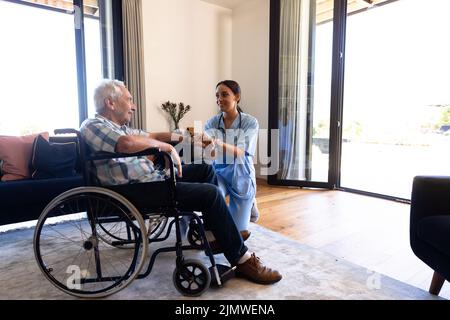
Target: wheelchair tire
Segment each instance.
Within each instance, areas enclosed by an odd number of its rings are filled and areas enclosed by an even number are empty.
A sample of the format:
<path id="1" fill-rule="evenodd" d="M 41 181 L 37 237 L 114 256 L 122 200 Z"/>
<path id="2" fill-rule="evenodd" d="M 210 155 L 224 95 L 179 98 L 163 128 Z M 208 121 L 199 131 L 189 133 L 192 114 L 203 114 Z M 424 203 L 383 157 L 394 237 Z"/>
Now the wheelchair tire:
<path id="1" fill-rule="evenodd" d="M 182 295 L 194 297 L 199 296 L 204 292 L 210 287 L 211 280 L 211 276 L 209 270 L 203 263 L 198 260 L 192 259 L 187 259 L 182 263 L 182 267 L 180 269 L 176 268 L 173 273 L 173 282 L 175 287 Z"/>
<path id="2" fill-rule="evenodd" d="M 84 298 L 98 298 L 107 296 L 123 289 L 133 281 L 139 273 L 144 263 L 148 249 L 146 226 L 140 213 L 127 199 L 113 191 L 104 188 L 92 187 L 80 187 L 65 192 L 53 199 L 46 207 L 39 218 L 35 231 L 33 243 L 35 258 L 42 273 L 57 288 L 73 296 Z M 121 232 L 125 229 L 128 233 L 128 244 L 133 245 L 133 250 L 119 250 L 116 243 L 105 241 L 105 228 L 109 235 L 117 235 L 118 240 L 122 238 Z"/>

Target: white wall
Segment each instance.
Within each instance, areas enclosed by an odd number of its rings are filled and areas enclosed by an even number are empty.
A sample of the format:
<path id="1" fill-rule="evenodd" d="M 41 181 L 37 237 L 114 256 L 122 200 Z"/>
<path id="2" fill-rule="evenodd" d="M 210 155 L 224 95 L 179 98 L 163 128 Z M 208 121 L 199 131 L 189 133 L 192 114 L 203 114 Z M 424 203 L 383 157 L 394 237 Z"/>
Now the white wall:
<path id="1" fill-rule="evenodd" d="M 232 76 L 234 80 L 238 81 L 241 86 L 242 92 L 242 99 L 241 104 L 245 112 L 250 114 L 257 118 L 261 129 L 268 129 L 269 73 L 269 48 L 270 4 L 270 0 L 247 0 L 233 9 L 232 56 Z M 260 159 L 257 159 L 256 170 L 257 176 L 262 177 L 259 173 L 259 165 Z"/>
<path id="2" fill-rule="evenodd" d="M 168 100 L 190 104 L 194 108 L 181 123 L 181 127 L 192 126 L 195 120 L 204 122 L 217 112 L 214 88 L 217 82 L 224 79 L 235 79 L 242 87 L 242 100 L 241 104 L 245 111 L 257 118 L 262 129 L 268 129 L 269 57 L 269 26 L 270 0 L 244 0 L 234 6 L 232 10 L 198 0 L 143 0 L 143 14 L 145 67 L 147 108 L 147 129 L 153 131 L 166 131 L 170 128 L 165 115 L 159 109 L 160 104 Z M 259 172 L 257 164 L 257 176 Z"/>
<path id="3" fill-rule="evenodd" d="M 238 81 L 241 86 L 242 92 L 242 105 L 245 111 L 254 116 L 259 120 L 260 127 L 268 129 L 268 121 L 269 55 L 269 13 L 270 11 L 269 0 L 247 0 L 233 10 L 232 57 L 232 75 L 234 80 Z"/>
<path id="4" fill-rule="evenodd" d="M 170 129 L 166 114 L 161 111 L 159 107 L 164 101 L 181 102 L 191 105 L 192 109 L 179 124 L 181 128 L 194 125 L 194 121 L 205 121 L 217 112 L 217 107 L 215 103 L 215 86 L 218 81 L 231 77 L 232 45 L 232 14 L 231 10 L 197 0 L 142 0 L 143 14 L 144 54 L 146 88 L 147 120 L 147 131 L 166 131 Z"/>

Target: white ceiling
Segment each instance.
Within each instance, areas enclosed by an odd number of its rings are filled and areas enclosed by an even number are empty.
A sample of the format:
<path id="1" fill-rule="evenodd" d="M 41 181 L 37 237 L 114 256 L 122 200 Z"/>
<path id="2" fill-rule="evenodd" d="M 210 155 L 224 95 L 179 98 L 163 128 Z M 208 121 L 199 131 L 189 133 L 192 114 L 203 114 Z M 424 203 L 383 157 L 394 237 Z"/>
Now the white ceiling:
<path id="1" fill-rule="evenodd" d="M 200 0 L 206 2 L 220 6 L 227 8 L 232 9 L 236 7 L 240 4 L 244 2 L 246 0 Z"/>

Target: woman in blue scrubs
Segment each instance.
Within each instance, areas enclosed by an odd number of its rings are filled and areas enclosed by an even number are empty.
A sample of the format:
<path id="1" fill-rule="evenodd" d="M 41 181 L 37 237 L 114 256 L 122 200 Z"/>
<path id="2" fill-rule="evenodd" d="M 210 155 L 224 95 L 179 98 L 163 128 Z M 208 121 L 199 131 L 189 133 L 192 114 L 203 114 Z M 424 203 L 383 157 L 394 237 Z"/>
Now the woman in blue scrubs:
<path id="1" fill-rule="evenodd" d="M 241 234 L 247 232 L 256 191 L 255 170 L 253 163 L 253 157 L 255 156 L 259 125 L 257 119 L 243 112 L 239 106 L 241 95 L 241 89 L 237 82 L 230 80 L 226 80 L 218 83 L 216 87 L 216 102 L 220 110 L 220 113 L 207 121 L 205 125 L 205 132 L 213 142 L 214 150 L 212 155 L 220 189 L 224 197 L 229 195 L 230 199 L 229 205 L 229 209 Z"/>

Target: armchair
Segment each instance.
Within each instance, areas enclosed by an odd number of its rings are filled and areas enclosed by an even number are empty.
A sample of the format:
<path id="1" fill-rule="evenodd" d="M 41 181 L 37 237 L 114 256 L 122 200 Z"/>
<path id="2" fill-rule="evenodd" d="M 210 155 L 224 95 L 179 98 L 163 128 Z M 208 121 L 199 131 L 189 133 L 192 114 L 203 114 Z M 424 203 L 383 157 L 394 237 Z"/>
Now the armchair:
<path id="1" fill-rule="evenodd" d="M 410 221 L 410 244 L 412 249 L 416 256 L 434 270 L 434 274 L 429 291 L 432 294 L 438 295 L 445 280 L 450 281 L 450 176 L 416 176 L 413 181 L 411 200 Z"/>

